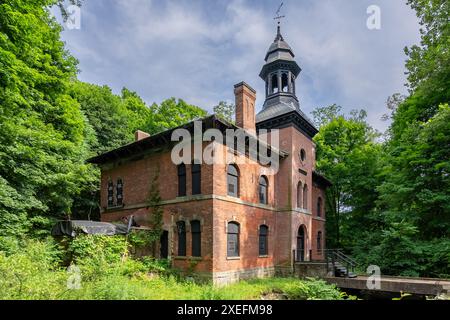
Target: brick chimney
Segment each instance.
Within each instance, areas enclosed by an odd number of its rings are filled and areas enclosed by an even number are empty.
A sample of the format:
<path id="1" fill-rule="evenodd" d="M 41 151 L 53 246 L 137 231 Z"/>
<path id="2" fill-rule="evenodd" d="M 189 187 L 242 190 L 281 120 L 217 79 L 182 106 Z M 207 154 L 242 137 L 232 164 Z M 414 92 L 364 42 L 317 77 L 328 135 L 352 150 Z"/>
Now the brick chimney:
<path id="1" fill-rule="evenodd" d="M 244 82 L 240 82 L 234 86 L 235 101 L 236 113 L 236 125 L 252 133 L 256 134 L 255 117 L 255 111 L 256 91 Z"/>
<path id="2" fill-rule="evenodd" d="M 151 135 L 146 132 L 139 130 L 138 129 L 135 133 L 135 141 L 139 141 L 148 137 L 151 137 L 149 136 Z"/>

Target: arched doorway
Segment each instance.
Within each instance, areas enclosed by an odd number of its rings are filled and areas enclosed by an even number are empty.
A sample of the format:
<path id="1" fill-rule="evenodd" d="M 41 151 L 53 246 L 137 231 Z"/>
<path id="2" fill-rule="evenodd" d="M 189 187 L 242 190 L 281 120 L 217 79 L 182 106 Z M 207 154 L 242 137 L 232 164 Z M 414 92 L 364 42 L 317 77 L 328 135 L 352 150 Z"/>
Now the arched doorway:
<path id="1" fill-rule="evenodd" d="M 297 239 L 297 249 L 296 251 L 297 255 L 296 260 L 299 261 L 304 261 L 305 259 L 306 238 L 306 227 L 303 225 L 301 225 L 298 230 Z"/>
<path id="2" fill-rule="evenodd" d="M 167 259 L 168 257 L 168 231 L 163 231 L 163 232 L 160 238 L 160 258 L 163 259 Z"/>

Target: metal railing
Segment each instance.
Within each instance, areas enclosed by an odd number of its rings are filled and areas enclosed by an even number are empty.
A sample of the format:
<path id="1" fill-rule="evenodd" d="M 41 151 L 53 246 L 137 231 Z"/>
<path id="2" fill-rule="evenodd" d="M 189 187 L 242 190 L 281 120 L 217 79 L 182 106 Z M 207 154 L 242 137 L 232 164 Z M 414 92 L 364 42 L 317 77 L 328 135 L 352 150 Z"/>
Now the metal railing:
<path id="1" fill-rule="evenodd" d="M 335 269 L 339 263 L 341 265 L 346 268 L 346 274 L 347 278 L 349 275 L 349 271 L 354 272 L 355 268 L 357 264 L 355 260 L 344 254 L 342 249 L 324 249 L 325 253 L 327 265 L 327 272 L 331 271 L 330 270 L 330 262 L 331 264 L 331 268 L 334 274 L 336 271 Z"/>

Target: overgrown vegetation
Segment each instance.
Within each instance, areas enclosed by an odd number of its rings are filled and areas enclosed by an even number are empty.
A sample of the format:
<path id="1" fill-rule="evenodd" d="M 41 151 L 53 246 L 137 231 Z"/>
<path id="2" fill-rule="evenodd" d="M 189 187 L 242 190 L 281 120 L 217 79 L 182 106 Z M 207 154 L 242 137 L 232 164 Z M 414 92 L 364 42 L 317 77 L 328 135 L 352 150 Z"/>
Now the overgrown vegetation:
<path id="1" fill-rule="evenodd" d="M 56 244 L 53 240 L 39 241 L 27 241 L 20 250 L 8 254 L 0 253 L 0 289 L 0 299 L 163 299 L 187 299 L 256 299 L 267 298 L 290 299 L 341 299 L 345 297 L 333 286 L 327 284 L 323 281 L 311 279 L 302 281 L 297 279 L 279 278 L 255 280 L 242 282 L 222 288 L 206 284 L 198 284 L 183 279 L 168 267 L 167 262 L 148 258 L 134 259 L 128 256 L 126 252 L 127 244 L 123 236 L 81 236 L 71 240 L 67 250 Z M 79 289 L 71 288 L 73 273 L 66 271 L 67 254 L 71 255 L 71 260 L 79 269 Z"/>
<path id="2" fill-rule="evenodd" d="M 49 14 L 48 7 L 62 2 L 55 0 L 30 1 L 12 0 L 0 4 L 0 275 L 0 299 L 234 299 L 243 298 L 256 299 L 273 294 L 294 299 L 337 299 L 341 297 L 338 291 L 320 281 L 302 281 L 291 279 L 273 279 L 244 282 L 220 289 L 184 281 L 168 268 L 167 261 L 130 258 L 128 254 L 130 242 L 146 241 L 137 237 L 127 240 L 120 237 L 81 237 L 68 242 L 57 243 L 47 238 L 53 220 L 71 217 L 81 219 L 98 219 L 98 169 L 85 163 L 88 158 L 132 141 L 134 130 L 141 129 L 152 134 L 206 115 L 204 110 L 174 98 L 149 106 L 134 92 L 125 88 L 117 95 L 109 87 L 83 83 L 77 80 L 77 60 L 66 51 L 60 37 L 61 28 Z M 446 0 L 407 0 L 420 19 L 422 26 L 422 43 L 406 49 L 409 95 L 405 97 L 395 94 L 389 100 L 391 126 L 380 143 L 381 136 L 368 125 L 363 110 L 345 116 L 337 105 L 316 110 L 315 116 L 321 132 L 316 137 L 318 159 L 317 168 L 334 183 L 327 196 L 327 242 L 330 247 L 343 247 L 363 265 L 378 264 L 384 274 L 450 277 L 450 36 L 450 9 Z M 80 267 L 82 281 L 80 290 L 67 290 L 68 264 Z M 153 191 L 148 205 L 154 210 L 152 242 L 159 237 L 160 212 L 158 208 L 158 195 Z M 223 119 L 230 121 L 233 113 L 232 105 L 221 102 L 215 109 Z"/>

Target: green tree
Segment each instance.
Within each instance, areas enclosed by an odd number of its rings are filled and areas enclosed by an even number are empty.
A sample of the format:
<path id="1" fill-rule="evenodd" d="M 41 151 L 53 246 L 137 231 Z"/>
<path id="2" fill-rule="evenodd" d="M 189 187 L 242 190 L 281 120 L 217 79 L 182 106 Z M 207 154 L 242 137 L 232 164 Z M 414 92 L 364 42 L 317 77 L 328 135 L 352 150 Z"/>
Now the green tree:
<path id="1" fill-rule="evenodd" d="M 450 24 L 447 19 L 450 15 L 450 6 L 448 0 L 408 0 L 407 3 L 415 10 L 421 25 L 421 41 L 420 45 L 415 45 L 410 48 L 405 48 L 405 52 L 408 57 L 406 64 L 408 79 L 408 86 L 410 90 L 410 96 L 399 107 L 397 111 L 394 115 L 394 120 L 391 129 L 394 139 L 399 135 L 412 123 L 416 121 L 426 121 L 436 113 L 440 104 L 450 102 Z"/>
<path id="2" fill-rule="evenodd" d="M 133 140 L 133 131 L 130 127 L 129 118 L 129 112 L 119 96 L 115 95 L 108 86 L 101 86 L 75 81 L 71 84 L 70 91 L 71 96 L 78 101 L 82 110 L 94 132 L 94 138 L 89 141 L 89 148 L 92 155 L 100 154 L 126 144 Z"/>
<path id="3" fill-rule="evenodd" d="M 58 38 L 61 28 L 46 10 L 56 1 L 27 1 L 13 0 L 0 3 L 0 173 L 2 189 L 0 199 L 0 214 L 1 218 L 0 235 L 15 235 L 20 228 L 12 227 L 16 222 L 27 228 L 34 224 L 47 223 L 50 216 L 61 217 L 70 213 L 73 196 L 79 193 L 81 184 L 85 181 L 86 166 L 83 162 L 87 154 L 85 142 L 89 134 L 90 130 L 76 100 L 67 95 L 69 81 L 75 77 L 77 62 L 64 48 L 64 43 Z"/>
<path id="4" fill-rule="evenodd" d="M 360 261 L 379 263 L 385 273 L 430 276 L 446 276 L 450 267 L 449 256 L 442 253 L 442 249 L 448 247 L 448 237 L 450 233 L 449 182 L 450 148 L 449 136 L 450 68 L 450 25 L 447 20 L 450 15 L 450 7 L 447 0 L 408 0 L 407 2 L 416 12 L 421 24 L 421 44 L 404 49 L 408 57 L 406 65 L 408 77 L 409 96 L 405 98 L 397 95 L 390 98 L 392 123 L 387 134 L 388 140 L 384 147 L 383 167 L 380 176 L 381 182 L 376 190 L 379 194 L 376 208 L 370 215 L 379 225 L 372 225 L 372 230 L 365 230 L 354 251 Z"/>
<path id="5" fill-rule="evenodd" d="M 377 195 L 376 190 L 381 148 L 375 140 L 378 135 L 365 121 L 365 111 L 352 111 L 350 118 L 338 114 L 340 107 L 333 105 L 329 107 L 316 109 L 314 115 L 322 124 L 319 132 L 314 139 L 317 147 L 317 170 L 330 179 L 334 185 L 327 190 L 327 244 L 331 247 L 337 247 L 342 245 L 342 232 L 349 229 L 356 219 L 362 223 L 361 219 L 365 219 L 367 212 L 373 209 Z M 351 244 L 352 240 L 351 233 L 344 233 L 344 239 L 347 245 Z"/>
<path id="6" fill-rule="evenodd" d="M 179 126 L 193 120 L 202 118 L 208 115 L 206 111 L 196 106 L 188 104 L 182 99 L 171 98 L 163 101 L 160 105 L 154 104 L 150 107 L 153 114 L 152 119 L 146 124 L 146 128 L 149 133 L 155 133 Z"/>
<path id="7" fill-rule="evenodd" d="M 219 118 L 224 120 L 230 123 L 234 123 L 235 109 L 235 105 L 231 103 L 228 103 L 224 101 L 220 101 L 218 105 L 214 106 L 213 111 Z"/>

